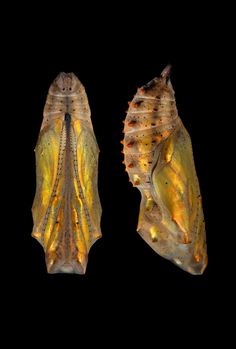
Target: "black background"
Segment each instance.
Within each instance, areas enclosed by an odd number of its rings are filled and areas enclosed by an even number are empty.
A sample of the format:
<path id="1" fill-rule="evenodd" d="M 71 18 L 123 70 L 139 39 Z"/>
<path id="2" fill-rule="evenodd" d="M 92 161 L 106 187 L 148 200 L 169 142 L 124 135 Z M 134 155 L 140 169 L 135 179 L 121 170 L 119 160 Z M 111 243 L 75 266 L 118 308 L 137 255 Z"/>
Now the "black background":
<path id="1" fill-rule="evenodd" d="M 13 139 L 15 144 L 13 177 L 17 176 L 17 185 L 14 189 L 15 204 L 17 208 L 11 221 L 14 257 L 11 261 L 13 265 L 9 278 L 15 304 L 22 305 L 23 309 L 30 307 L 35 311 L 38 305 L 55 320 L 55 310 L 59 313 L 61 308 L 69 308 L 74 313 L 86 313 L 97 307 L 96 324 L 101 314 L 121 314 L 123 321 L 129 319 L 130 313 L 138 322 L 142 310 L 147 314 L 142 320 L 148 323 L 150 314 L 165 321 L 177 322 L 183 313 L 188 318 L 206 322 L 215 310 L 215 298 L 219 297 L 222 283 L 223 267 L 219 260 L 221 226 L 214 221 L 218 213 L 215 191 L 215 158 L 212 152 L 213 119 L 212 78 L 216 70 L 214 58 L 220 47 L 216 47 L 217 33 L 209 20 L 209 13 L 196 8 L 190 9 L 181 16 L 173 9 L 152 10 L 143 5 L 132 10 L 119 12 L 119 6 L 93 8 L 92 13 L 65 7 L 47 16 L 47 8 L 42 16 L 28 16 L 26 22 L 19 23 L 10 42 L 11 53 L 11 71 L 14 75 L 14 88 L 16 92 L 14 119 Z M 121 144 L 123 123 L 128 104 L 138 88 L 158 75 L 167 64 L 172 64 L 171 80 L 176 93 L 176 98 L 179 114 L 191 136 L 197 173 L 200 181 L 206 225 L 209 265 L 202 276 L 190 275 L 156 254 L 141 238 L 136 232 L 140 199 L 140 193 L 129 182 L 122 163 Z M 35 191 L 35 168 L 34 149 L 42 120 L 42 113 L 48 89 L 52 81 L 60 71 L 74 72 L 85 86 L 91 109 L 91 116 L 95 133 L 100 150 L 99 165 L 99 191 L 103 212 L 101 226 L 103 237 L 95 243 L 90 252 L 86 275 L 47 275 L 43 249 L 31 236 L 32 225 L 31 208 Z"/>

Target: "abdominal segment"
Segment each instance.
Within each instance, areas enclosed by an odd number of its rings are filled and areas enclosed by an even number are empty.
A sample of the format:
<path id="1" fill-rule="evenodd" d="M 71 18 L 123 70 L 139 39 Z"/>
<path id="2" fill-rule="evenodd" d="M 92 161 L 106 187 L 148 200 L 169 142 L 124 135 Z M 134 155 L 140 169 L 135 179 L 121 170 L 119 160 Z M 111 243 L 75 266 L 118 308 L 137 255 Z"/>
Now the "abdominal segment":
<path id="1" fill-rule="evenodd" d="M 97 187 L 97 173 L 98 147 L 91 126 L 84 120 L 77 118 L 71 113 L 65 112 L 63 116 L 55 118 L 41 130 L 36 149 L 37 188 L 32 210 L 33 214 L 34 224 L 32 235 L 41 243 L 45 250 L 47 269 L 49 273 L 71 273 L 84 274 L 86 270 L 89 249 L 96 240 L 101 237 L 100 226 L 101 209 Z"/>

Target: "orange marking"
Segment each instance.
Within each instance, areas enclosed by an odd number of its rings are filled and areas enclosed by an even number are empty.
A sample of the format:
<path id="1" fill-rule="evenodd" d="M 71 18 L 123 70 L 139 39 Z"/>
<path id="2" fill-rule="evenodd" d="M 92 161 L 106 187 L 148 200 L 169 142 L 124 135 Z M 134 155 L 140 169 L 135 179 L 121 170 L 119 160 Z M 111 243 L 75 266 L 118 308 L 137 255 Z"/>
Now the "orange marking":
<path id="1" fill-rule="evenodd" d="M 156 139 L 159 143 L 162 139 L 163 138 L 159 135 L 158 136 L 157 134 Z"/>
<path id="2" fill-rule="evenodd" d="M 162 137 L 168 137 L 170 133 L 169 131 L 163 131 L 162 133 Z"/>
<path id="3" fill-rule="evenodd" d="M 194 259 L 197 264 L 200 260 L 200 257 L 197 253 L 195 256 L 194 254 Z"/>
<path id="4" fill-rule="evenodd" d="M 135 164 L 131 163 L 126 167 L 131 168 L 135 167 L 134 166 L 134 165 Z"/>
<path id="5" fill-rule="evenodd" d="M 133 127 L 136 123 L 136 122 L 137 121 L 133 120 L 129 122 L 128 125 L 129 127 Z"/>
<path id="6" fill-rule="evenodd" d="M 134 142 L 131 142 L 127 144 L 127 147 L 131 148 L 133 146 Z"/>
<path id="7" fill-rule="evenodd" d="M 144 94 L 145 93 L 145 89 L 143 88 L 139 88 L 138 91 L 140 94 Z"/>

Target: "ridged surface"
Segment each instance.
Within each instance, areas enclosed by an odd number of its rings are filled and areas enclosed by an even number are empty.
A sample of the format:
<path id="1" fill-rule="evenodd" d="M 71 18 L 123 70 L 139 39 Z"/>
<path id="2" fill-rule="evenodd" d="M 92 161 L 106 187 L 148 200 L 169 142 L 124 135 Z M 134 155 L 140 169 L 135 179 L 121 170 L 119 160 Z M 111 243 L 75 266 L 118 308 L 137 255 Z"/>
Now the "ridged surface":
<path id="1" fill-rule="evenodd" d="M 99 151 L 93 131 L 90 115 L 90 109 L 84 88 L 76 76 L 72 73 L 60 73 L 50 87 L 44 110 L 44 116 L 36 148 L 36 164 L 37 184 L 36 193 L 32 209 L 34 224 L 32 235 L 41 243 L 45 251 L 47 268 L 49 273 L 60 273 L 58 272 L 84 274 L 86 270 L 88 253 L 91 246 L 101 235 L 100 227 L 101 207 L 98 194 L 97 185 L 98 155 Z"/>
<path id="2" fill-rule="evenodd" d="M 173 89 L 169 79 L 170 67 L 167 66 L 159 78 L 156 78 L 138 90 L 129 106 L 124 128 L 125 137 L 123 142 L 124 148 L 124 161 L 130 180 L 140 191 L 142 196 L 137 231 L 148 244 L 160 255 L 170 260 L 181 268 L 193 274 L 202 274 L 207 264 L 205 228 L 199 184 L 197 179 L 192 151 L 191 140 L 178 115 Z"/>

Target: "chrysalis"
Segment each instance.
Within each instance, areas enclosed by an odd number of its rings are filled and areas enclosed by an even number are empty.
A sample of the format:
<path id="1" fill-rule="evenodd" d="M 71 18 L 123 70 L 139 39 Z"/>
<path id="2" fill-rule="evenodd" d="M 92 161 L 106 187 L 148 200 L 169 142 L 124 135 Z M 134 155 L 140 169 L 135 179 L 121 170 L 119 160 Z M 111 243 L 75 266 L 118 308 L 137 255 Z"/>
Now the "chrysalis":
<path id="1" fill-rule="evenodd" d="M 132 184 L 140 190 L 142 196 L 137 231 L 142 237 L 158 254 L 171 261 L 186 271 L 192 274 L 202 274 L 207 264 L 207 257 L 204 219 L 199 185 L 195 170 L 190 137 L 178 115 L 173 89 L 169 77 L 171 66 L 167 66 L 159 78 L 155 78 L 138 90 L 134 98 L 130 104 L 125 123 L 124 131 L 125 135 L 123 143 L 126 169 Z"/>
<path id="2" fill-rule="evenodd" d="M 37 187 L 32 210 L 34 223 L 32 236 L 38 240 L 45 250 L 47 269 L 49 273 L 71 273 L 84 274 L 86 270 L 88 253 L 92 245 L 101 235 L 100 225 L 101 209 L 97 186 L 98 157 L 99 149 L 94 134 L 90 116 L 90 110 L 86 93 L 82 84 L 73 73 L 60 73 L 50 87 L 44 109 L 43 120 L 36 148 L 36 165 Z"/>

